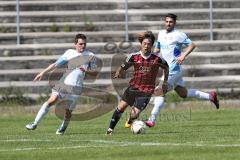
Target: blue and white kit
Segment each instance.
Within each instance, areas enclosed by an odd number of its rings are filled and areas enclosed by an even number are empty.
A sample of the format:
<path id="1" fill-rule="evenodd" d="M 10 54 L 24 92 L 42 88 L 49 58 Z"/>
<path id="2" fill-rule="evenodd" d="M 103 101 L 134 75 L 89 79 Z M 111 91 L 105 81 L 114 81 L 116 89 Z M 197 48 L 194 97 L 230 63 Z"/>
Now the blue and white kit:
<path id="1" fill-rule="evenodd" d="M 52 94 L 56 94 L 61 99 L 67 99 L 72 101 L 73 102 L 69 109 L 73 110 L 76 106 L 75 102 L 76 100 L 80 95 L 82 91 L 83 87 L 83 83 L 85 75 L 85 71 L 89 70 L 93 70 L 96 69 L 96 59 L 93 53 L 87 50 L 79 54 L 76 50 L 72 49 L 68 49 L 55 63 L 57 67 L 60 67 L 66 64 L 68 65 L 68 72 L 63 75 L 59 82 L 60 85 L 56 85 L 52 90 Z M 71 89 L 72 88 L 77 88 L 78 92 L 71 92 Z M 70 88 L 70 91 L 66 92 L 67 88 Z M 62 81 L 64 82 L 62 84 L 61 80 Z"/>
<path id="2" fill-rule="evenodd" d="M 187 36 L 186 34 L 180 31 L 174 29 L 171 32 L 167 32 L 166 30 L 163 30 L 159 31 L 158 38 L 155 48 L 161 49 L 160 50 L 160 54 L 159 56 L 166 60 L 169 66 L 168 88 L 168 90 L 170 90 L 174 89 L 177 85 L 182 86 L 184 86 L 184 82 L 182 76 L 182 66 L 176 63 L 177 56 L 178 58 L 181 54 L 181 50 L 183 46 L 189 46 L 192 42 Z M 163 80 L 163 77 L 160 79 Z"/>

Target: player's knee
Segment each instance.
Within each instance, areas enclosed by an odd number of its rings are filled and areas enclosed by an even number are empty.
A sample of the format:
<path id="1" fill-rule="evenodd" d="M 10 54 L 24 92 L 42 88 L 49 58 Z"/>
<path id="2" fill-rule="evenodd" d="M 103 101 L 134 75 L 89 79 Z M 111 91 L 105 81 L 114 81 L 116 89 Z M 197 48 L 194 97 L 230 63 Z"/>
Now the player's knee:
<path id="1" fill-rule="evenodd" d="M 124 112 L 125 110 L 125 108 L 121 106 L 118 106 L 117 108 L 120 112 Z"/>
<path id="2" fill-rule="evenodd" d="M 49 106 L 54 105 L 56 103 L 57 99 L 57 97 L 56 96 L 52 96 L 48 99 L 47 103 L 48 101 Z"/>
<path id="3" fill-rule="evenodd" d="M 163 92 L 161 88 L 159 87 L 160 88 L 156 88 L 154 91 L 154 95 L 157 96 L 163 96 Z"/>
<path id="4" fill-rule="evenodd" d="M 129 105 L 125 102 L 123 101 L 119 101 L 121 102 L 117 105 L 119 106 L 117 107 L 120 112 L 124 112 L 125 110 L 128 106 Z"/>

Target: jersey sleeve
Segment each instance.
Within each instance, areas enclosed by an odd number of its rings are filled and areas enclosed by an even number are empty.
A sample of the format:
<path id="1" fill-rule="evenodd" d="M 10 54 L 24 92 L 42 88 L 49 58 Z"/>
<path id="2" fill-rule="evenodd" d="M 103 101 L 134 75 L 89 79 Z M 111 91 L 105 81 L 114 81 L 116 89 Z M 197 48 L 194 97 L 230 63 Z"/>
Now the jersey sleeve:
<path id="1" fill-rule="evenodd" d="M 155 48 L 160 49 L 160 42 L 158 40 L 155 45 Z"/>
<path id="2" fill-rule="evenodd" d="M 183 44 L 185 46 L 189 46 L 192 42 L 185 33 L 181 32 L 180 31 L 179 38 L 179 42 Z"/>
<path id="3" fill-rule="evenodd" d="M 159 65 L 162 66 L 167 66 L 168 68 L 168 65 L 167 60 L 166 62 L 163 58 L 159 57 L 158 62 Z"/>
<path id="4" fill-rule="evenodd" d="M 159 31 L 158 36 L 158 38 L 156 43 L 155 44 L 155 48 L 159 49 L 160 51 L 161 45 L 159 40 L 161 35 Z"/>
<path id="5" fill-rule="evenodd" d="M 90 70 L 95 70 L 97 67 L 97 58 L 93 55 L 90 61 L 89 61 L 87 69 Z"/>
<path id="6" fill-rule="evenodd" d="M 67 50 L 61 57 L 59 57 L 55 63 L 57 67 L 62 66 L 68 62 L 67 56 L 68 52 Z"/>
<path id="7" fill-rule="evenodd" d="M 126 59 L 126 61 L 120 66 L 125 70 L 126 70 L 133 65 L 134 61 L 133 58 L 133 54 L 130 54 Z"/>

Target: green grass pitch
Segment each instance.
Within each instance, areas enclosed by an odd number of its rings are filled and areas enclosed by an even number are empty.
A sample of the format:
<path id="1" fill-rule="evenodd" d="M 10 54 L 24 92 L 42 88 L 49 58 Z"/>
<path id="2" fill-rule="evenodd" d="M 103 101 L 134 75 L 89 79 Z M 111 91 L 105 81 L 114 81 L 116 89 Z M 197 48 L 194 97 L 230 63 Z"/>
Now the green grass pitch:
<path id="1" fill-rule="evenodd" d="M 115 159 L 124 160 L 154 160 L 158 160 L 162 159 L 167 160 L 215 160 L 230 160 L 239 159 L 240 155 L 240 108 L 226 106 L 217 111 L 212 107 L 208 106 L 198 106 L 193 104 L 194 107 L 189 108 L 173 109 L 167 108 L 163 110 L 162 115 L 159 119 L 156 127 L 147 129 L 146 134 L 138 135 L 133 135 L 130 130 L 124 128 L 124 124 L 126 117 L 124 113 L 115 130 L 114 135 L 106 137 L 105 132 L 109 122 L 112 112 L 92 120 L 78 122 L 73 120 L 64 136 L 55 135 L 55 132 L 61 122 L 53 113 L 46 116 L 35 131 L 27 131 L 24 126 L 33 120 L 35 114 L 15 114 L 7 115 L 2 112 L 0 118 L 0 160 L 44 160 L 64 160 L 68 159 L 73 160 L 87 159 L 98 160 L 111 160 Z M 142 115 L 150 113 L 145 111 Z"/>

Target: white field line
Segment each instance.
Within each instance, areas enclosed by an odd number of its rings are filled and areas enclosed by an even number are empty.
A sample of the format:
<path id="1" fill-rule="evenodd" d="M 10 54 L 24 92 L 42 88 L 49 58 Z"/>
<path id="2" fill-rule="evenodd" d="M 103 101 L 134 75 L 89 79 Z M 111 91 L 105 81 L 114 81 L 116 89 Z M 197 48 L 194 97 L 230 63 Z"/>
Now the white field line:
<path id="1" fill-rule="evenodd" d="M 121 141 L 123 142 L 117 141 L 97 140 L 70 140 L 73 142 L 90 142 L 94 143 L 94 144 L 71 146 L 54 147 L 44 148 L 24 148 L 4 149 L 0 149 L 0 152 L 22 151 L 37 150 L 43 150 L 41 149 L 48 150 L 55 150 L 72 149 L 76 149 L 88 147 L 89 148 L 104 147 L 111 147 L 116 146 L 121 147 L 137 145 L 140 146 L 178 146 L 183 147 L 181 146 L 200 147 L 240 147 L 240 144 L 205 144 L 201 142 L 202 143 L 194 143 L 190 142 L 186 143 L 170 143 L 150 142 L 129 142 Z M 58 140 L 44 139 L 8 139 L 6 140 L 0 140 L 0 142 L 45 142 L 53 142 Z"/>
<path id="2" fill-rule="evenodd" d="M 112 147 L 110 146 L 97 146 L 91 145 L 93 146 L 80 145 L 75 146 L 61 147 L 55 147 L 45 148 L 47 147 L 41 148 L 22 148 L 8 149 L 4 149 L 0 150 L 0 152 L 6 152 L 19 151 L 23 151 L 38 150 L 57 150 L 72 149 L 87 148 L 97 148 L 102 147 L 100 148 L 107 147 Z"/>
<path id="3" fill-rule="evenodd" d="M 91 140 L 91 142 L 106 144 L 116 144 L 124 146 L 136 145 L 145 146 L 183 146 L 200 147 L 206 147 L 204 146 L 209 147 L 240 147 L 240 144 L 205 144 L 201 142 L 202 143 L 194 143 L 190 142 L 184 143 L 167 143 L 151 142 L 124 142 L 114 141 L 98 140 Z"/>
<path id="4" fill-rule="evenodd" d="M 20 151 L 39 150 L 43 150 L 41 149 L 48 150 L 57 150 L 70 149 L 87 148 L 85 147 L 91 148 L 95 148 L 99 147 L 104 148 L 116 146 L 118 147 L 135 146 L 135 145 L 142 146 L 178 146 L 183 147 L 181 146 L 198 147 L 240 147 L 240 144 L 204 144 L 203 142 L 199 143 L 194 143 L 190 142 L 184 143 L 170 143 L 150 142 L 134 142 L 118 141 L 96 140 L 71 140 L 69 141 L 76 142 L 90 142 L 94 144 L 90 145 L 92 144 L 84 145 L 68 146 L 56 147 L 52 147 L 46 148 L 48 147 L 40 148 L 24 148 L 4 149 L 0 149 L 0 152 Z M 8 139 L 6 140 L 0 140 L 0 142 L 41 142 L 39 141 L 46 142 L 53 142 L 58 140 L 44 139 L 15 139 L 10 140 Z"/>

